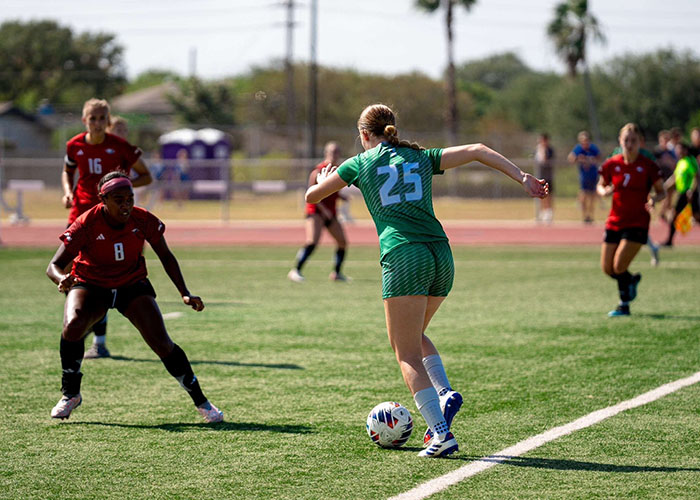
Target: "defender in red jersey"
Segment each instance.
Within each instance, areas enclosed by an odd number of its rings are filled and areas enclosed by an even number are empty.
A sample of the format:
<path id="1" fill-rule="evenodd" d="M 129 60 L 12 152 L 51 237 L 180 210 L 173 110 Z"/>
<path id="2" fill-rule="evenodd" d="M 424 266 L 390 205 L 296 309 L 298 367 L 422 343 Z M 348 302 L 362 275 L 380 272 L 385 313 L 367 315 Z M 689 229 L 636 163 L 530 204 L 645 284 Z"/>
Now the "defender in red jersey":
<path id="1" fill-rule="evenodd" d="M 64 191 L 63 202 L 65 207 L 70 209 L 68 227 L 82 214 L 100 202 L 97 190 L 97 184 L 104 175 L 112 171 L 121 170 L 128 175 L 132 168 L 138 175 L 133 181 L 134 186 L 142 186 L 151 183 L 152 179 L 148 169 L 141 159 L 141 149 L 131 145 L 119 133 L 119 129 L 111 129 L 118 123 L 112 123 L 109 105 L 106 100 L 90 99 L 84 104 L 82 120 L 86 128 L 86 132 L 77 135 L 67 142 L 64 170 L 62 174 L 62 184 Z M 95 334 L 93 344 L 85 354 L 86 358 L 110 357 L 105 340 L 107 320 L 106 315 L 101 321 L 95 324 L 93 329 Z M 75 174 L 77 170 L 79 177 L 75 184 Z M 107 129 L 116 134 L 106 133 Z"/>
<path id="2" fill-rule="evenodd" d="M 324 226 L 336 241 L 335 266 L 329 277 L 332 281 L 345 281 L 349 280 L 341 272 L 341 267 L 344 260 L 347 243 L 343 227 L 337 217 L 337 199 L 345 199 L 339 193 L 335 193 L 318 203 L 306 203 L 306 243 L 297 253 L 295 268 L 289 271 L 288 277 L 291 281 L 298 282 L 306 281 L 301 272 L 303 266 L 318 244 Z M 315 185 L 319 174 L 324 167 L 332 165 L 338 165 L 340 156 L 340 148 L 336 142 L 328 142 L 324 149 L 324 161 L 317 165 L 309 175 L 308 187 Z"/>
<path id="3" fill-rule="evenodd" d="M 156 294 L 147 278 L 145 262 L 142 253 L 145 242 L 149 242 L 185 303 L 197 311 L 205 309 L 201 298 L 189 292 L 176 259 L 168 247 L 164 237 L 165 226 L 159 219 L 147 211 L 133 206 L 133 187 L 125 173 L 112 172 L 103 177 L 99 184 L 101 203 L 81 216 L 61 236 L 62 243 L 48 267 L 47 275 L 67 297 L 60 346 L 63 396 L 50 413 L 53 418 L 67 419 L 73 410 L 83 402 L 80 392 L 82 374 L 80 370 L 84 354 L 84 338 L 92 326 L 102 318 L 110 308 L 117 308 L 138 330 L 151 349 L 158 355 L 168 371 L 189 394 L 200 413 L 207 422 L 221 422 L 224 415 L 204 396 L 185 353 L 169 336 L 155 298 Z M 64 271 L 72 261 L 74 265 L 69 275 Z"/>
<path id="4" fill-rule="evenodd" d="M 626 316 L 630 315 L 629 304 L 637 296 L 637 286 L 641 278 L 641 274 L 630 274 L 628 268 L 641 246 L 647 243 L 650 218 L 650 211 L 656 202 L 666 198 L 660 169 L 656 163 L 640 154 L 641 132 L 636 124 L 628 123 L 620 130 L 619 141 L 623 152 L 610 158 L 599 169 L 600 176 L 597 188 L 598 193 L 602 196 L 613 196 L 611 210 L 606 223 L 605 239 L 601 249 L 601 266 L 604 272 L 617 281 L 620 300 L 618 307 L 608 313 L 610 317 Z M 656 193 L 649 198 L 649 192 L 653 188 Z"/>

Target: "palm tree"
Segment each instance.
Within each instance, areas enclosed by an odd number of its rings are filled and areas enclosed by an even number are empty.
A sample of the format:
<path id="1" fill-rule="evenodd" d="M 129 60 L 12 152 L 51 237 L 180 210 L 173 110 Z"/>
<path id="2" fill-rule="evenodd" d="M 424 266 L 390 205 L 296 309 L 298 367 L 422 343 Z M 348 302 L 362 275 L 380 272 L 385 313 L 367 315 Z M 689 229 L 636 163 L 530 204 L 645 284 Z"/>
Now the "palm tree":
<path id="1" fill-rule="evenodd" d="M 436 11 L 444 4 L 446 17 L 445 16 L 447 39 L 448 64 L 446 77 L 448 129 L 448 140 L 450 145 L 457 145 L 458 125 L 458 113 L 456 91 L 456 83 L 453 48 L 453 10 L 455 5 L 462 5 L 468 12 L 477 0 L 414 0 L 417 7 L 431 13 Z"/>
<path id="2" fill-rule="evenodd" d="M 592 92 L 586 57 L 586 50 L 587 40 L 589 36 L 598 41 L 604 43 L 605 39 L 597 20 L 588 10 L 588 0 L 566 0 L 556 6 L 554 18 L 547 27 L 547 34 L 554 43 L 556 52 L 566 65 L 569 76 L 573 79 L 577 76 L 579 64 L 583 67 L 583 78 L 587 99 L 592 131 L 595 141 L 600 142 L 600 135 L 595 107 Z"/>

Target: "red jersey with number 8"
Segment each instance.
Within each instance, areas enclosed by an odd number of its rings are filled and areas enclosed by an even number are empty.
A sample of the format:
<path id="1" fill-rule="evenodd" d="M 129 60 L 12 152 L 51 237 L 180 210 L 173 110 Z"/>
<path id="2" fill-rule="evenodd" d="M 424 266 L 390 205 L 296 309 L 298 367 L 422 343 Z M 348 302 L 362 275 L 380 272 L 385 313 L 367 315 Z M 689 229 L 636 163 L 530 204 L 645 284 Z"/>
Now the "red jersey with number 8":
<path id="1" fill-rule="evenodd" d="M 610 158 L 601 165 L 599 172 L 605 183 L 614 187 L 611 210 L 606 222 L 606 229 L 617 231 L 628 228 L 639 228 L 648 229 L 650 221 L 650 215 L 644 206 L 647 202 L 649 193 L 654 183 L 662 177 L 658 165 L 651 160 L 639 154 L 635 161 L 629 164 L 625 163 L 622 153 Z"/>
<path id="2" fill-rule="evenodd" d="M 76 255 L 71 273 L 79 281 L 106 288 L 117 288 L 135 283 L 147 277 L 147 271 L 144 258 L 142 254 L 145 240 L 152 244 L 160 240 L 165 230 L 165 225 L 155 216 L 146 210 L 139 207 L 134 207 L 129 218 L 122 228 L 114 228 L 108 224 L 103 213 L 103 204 L 100 203 L 80 216 L 60 237 L 68 251 Z"/>
<path id="3" fill-rule="evenodd" d="M 67 142 L 65 162 L 69 169 L 77 168 L 80 176 L 74 189 L 74 199 L 68 222 L 70 225 L 80 215 L 100 202 L 97 190 L 97 185 L 100 179 L 110 171 L 122 170 L 128 175 L 132 165 L 139 159 L 142 153 L 139 148 L 118 137 L 107 133 L 103 142 L 99 144 L 89 144 L 86 140 L 87 131 L 74 137 Z"/>

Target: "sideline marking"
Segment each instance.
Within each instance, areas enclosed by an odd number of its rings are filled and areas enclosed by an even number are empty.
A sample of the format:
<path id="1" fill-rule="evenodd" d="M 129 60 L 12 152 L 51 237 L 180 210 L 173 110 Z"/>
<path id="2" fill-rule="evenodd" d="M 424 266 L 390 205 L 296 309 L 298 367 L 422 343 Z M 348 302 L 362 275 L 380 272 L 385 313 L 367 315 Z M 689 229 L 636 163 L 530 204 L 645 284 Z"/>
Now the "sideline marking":
<path id="1" fill-rule="evenodd" d="M 162 315 L 164 319 L 174 319 L 182 317 L 185 314 L 182 312 L 169 312 L 171 313 L 166 313 Z"/>
<path id="2" fill-rule="evenodd" d="M 388 500 L 417 500 L 426 498 L 448 487 L 497 465 L 535 449 L 549 442 L 600 422 L 621 412 L 647 404 L 687 386 L 700 382 L 700 371 L 691 376 L 668 383 L 631 399 L 603 409 L 598 410 L 567 424 L 553 428 L 545 432 L 529 438 L 487 457 L 482 458 L 447 474 L 424 483 L 408 491 L 391 498 Z"/>

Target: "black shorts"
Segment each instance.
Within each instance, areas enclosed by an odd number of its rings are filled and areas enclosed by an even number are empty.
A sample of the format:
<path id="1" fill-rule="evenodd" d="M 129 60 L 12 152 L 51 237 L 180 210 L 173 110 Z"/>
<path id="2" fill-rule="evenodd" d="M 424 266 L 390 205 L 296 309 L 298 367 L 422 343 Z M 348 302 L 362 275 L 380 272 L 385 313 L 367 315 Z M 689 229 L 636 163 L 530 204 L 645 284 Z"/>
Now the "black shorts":
<path id="1" fill-rule="evenodd" d="M 688 203 L 687 193 L 680 193 L 676 202 L 675 209 L 676 214 L 680 213 L 685 207 Z M 690 200 L 693 214 L 697 214 L 700 213 L 700 202 L 698 192 L 699 191 L 695 190 Z"/>
<path id="2" fill-rule="evenodd" d="M 607 229 L 605 231 L 604 243 L 612 243 L 614 244 L 619 243 L 622 239 L 642 244 L 646 244 L 648 239 L 648 229 L 640 228 L 624 228 L 618 231 Z"/>
<path id="3" fill-rule="evenodd" d="M 116 308 L 122 315 L 134 298 L 146 295 L 156 298 L 156 293 L 149 280 L 145 279 L 135 283 L 114 289 L 105 288 L 87 283 L 78 283 L 71 288 L 80 288 L 88 290 L 108 309 Z"/>
<path id="4" fill-rule="evenodd" d="M 306 218 L 311 218 L 315 215 L 318 215 L 321 219 L 325 227 L 327 228 L 335 221 L 337 221 L 337 217 L 335 216 L 330 217 L 332 218 L 327 219 L 324 217 L 319 213 L 316 213 L 312 214 L 307 214 Z"/>

